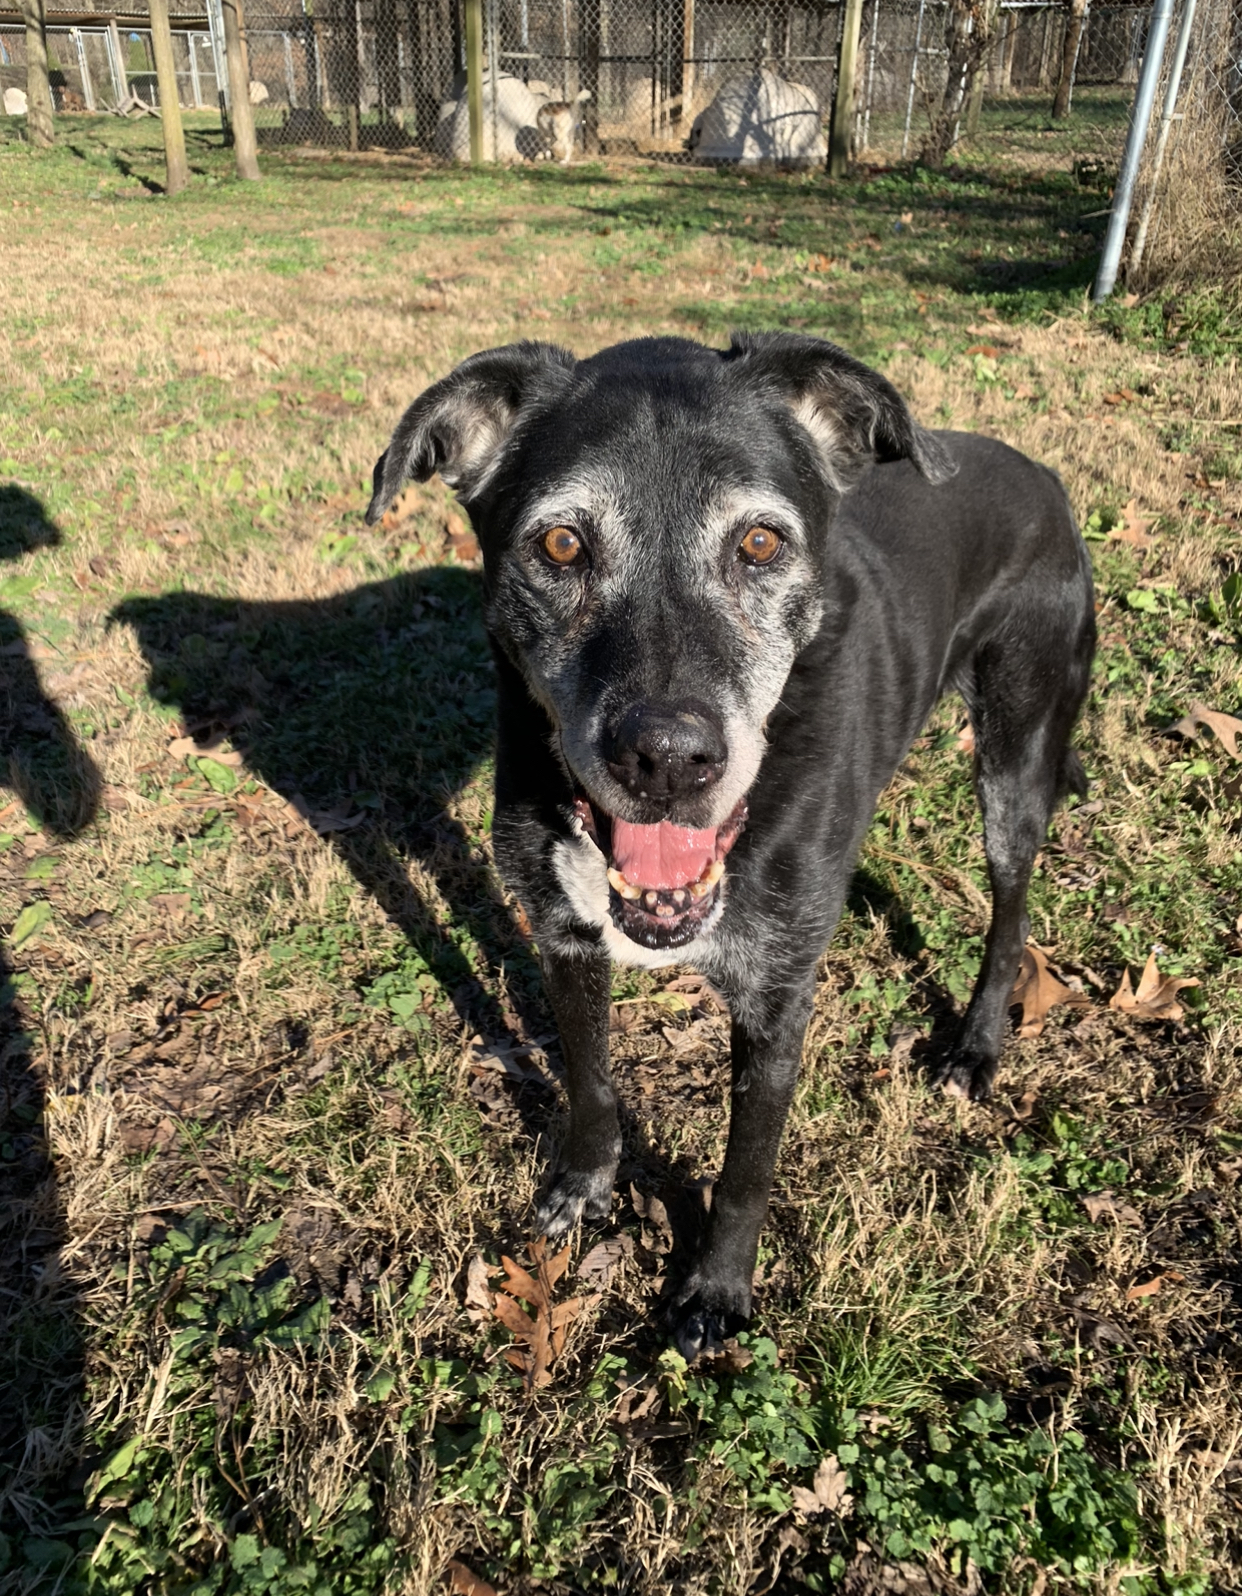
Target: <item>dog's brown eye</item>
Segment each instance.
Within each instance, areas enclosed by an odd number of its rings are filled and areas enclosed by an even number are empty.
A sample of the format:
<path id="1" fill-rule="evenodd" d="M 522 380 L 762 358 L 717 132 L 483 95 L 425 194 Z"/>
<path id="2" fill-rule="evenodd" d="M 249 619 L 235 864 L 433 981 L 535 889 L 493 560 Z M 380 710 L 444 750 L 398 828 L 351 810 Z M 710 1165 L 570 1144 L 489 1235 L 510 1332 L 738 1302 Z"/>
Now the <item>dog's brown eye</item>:
<path id="1" fill-rule="evenodd" d="M 739 555 L 745 562 L 755 565 L 766 565 L 773 561 L 783 545 L 783 541 L 777 533 L 768 528 L 760 526 L 753 526 L 748 531 L 739 546 Z"/>
<path id="2" fill-rule="evenodd" d="M 564 526 L 555 526 L 545 534 L 543 542 L 544 551 L 552 562 L 561 566 L 568 566 L 577 562 L 582 556 L 582 546 L 579 538 L 573 530 Z"/>

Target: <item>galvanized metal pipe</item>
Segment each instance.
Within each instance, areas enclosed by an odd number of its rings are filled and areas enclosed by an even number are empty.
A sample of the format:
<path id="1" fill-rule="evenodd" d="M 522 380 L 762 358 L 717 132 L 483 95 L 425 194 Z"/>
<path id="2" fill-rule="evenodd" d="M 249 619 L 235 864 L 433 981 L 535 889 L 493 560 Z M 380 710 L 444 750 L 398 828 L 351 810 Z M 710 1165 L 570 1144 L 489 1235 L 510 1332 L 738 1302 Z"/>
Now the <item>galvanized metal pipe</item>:
<path id="1" fill-rule="evenodd" d="M 1198 0 L 1185 0 L 1179 34 L 1169 75 L 1157 145 L 1154 153 L 1148 190 L 1131 251 L 1129 269 L 1136 272 L 1143 257 L 1163 163 L 1175 115 Z"/>
<path id="2" fill-rule="evenodd" d="M 1146 47 L 1118 181 L 1114 194 L 1103 250 L 1092 293 L 1092 303 L 1100 304 L 1111 294 L 1117 279 L 1136 182 L 1153 109 L 1167 41 L 1174 0 L 1154 0 Z"/>

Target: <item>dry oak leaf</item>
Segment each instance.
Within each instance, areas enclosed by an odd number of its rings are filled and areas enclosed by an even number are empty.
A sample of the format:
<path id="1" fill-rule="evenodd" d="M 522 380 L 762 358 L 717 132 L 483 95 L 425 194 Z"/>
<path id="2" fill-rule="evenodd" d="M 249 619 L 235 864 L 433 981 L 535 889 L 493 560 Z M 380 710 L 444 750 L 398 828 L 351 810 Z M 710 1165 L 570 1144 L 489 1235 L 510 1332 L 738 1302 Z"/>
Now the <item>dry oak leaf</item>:
<path id="1" fill-rule="evenodd" d="M 810 1516 L 826 1511 L 845 1518 L 854 1506 L 853 1498 L 848 1492 L 848 1475 L 833 1454 L 826 1454 L 818 1466 L 810 1490 L 800 1486 L 794 1486 L 791 1491 L 795 1507 L 805 1515 Z"/>
<path id="2" fill-rule="evenodd" d="M 1132 989 L 1129 969 L 1125 970 L 1119 988 L 1110 1000 L 1109 1008 L 1141 1018 L 1177 1021 L 1183 1017 L 1184 1009 L 1176 1000 L 1176 995 L 1181 989 L 1198 987 L 1201 983 L 1195 979 L 1159 975 L 1154 949 L 1150 954 L 1136 992 Z"/>
<path id="3" fill-rule="evenodd" d="M 1167 729 L 1186 737 L 1196 736 L 1199 725 L 1206 725 L 1217 737 L 1232 758 L 1241 757 L 1237 744 L 1237 738 L 1242 732 L 1242 720 L 1218 711 L 1209 710 L 1199 701 L 1192 703 L 1188 714 Z"/>
<path id="4" fill-rule="evenodd" d="M 549 1258 L 544 1237 L 527 1245 L 527 1251 L 535 1270 L 534 1274 L 502 1254 L 506 1278 L 494 1298 L 494 1316 L 514 1335 L 519 1345 L 506 1351 L 506 1360 L 522 1375 L 527 1391 L 544 1387 L 551 1382 L 550 1365 L 563 1349 L 567 1325 L 584 1309 L 598 1303 L 598 1296 L 576 1298 L 553 1306 L 552 1297 L 555 1286 L 568 1266 L 570 1246 Z M 518 1298 L 530 1304 L 534 1314 L 525 1312 L 519 1305 Z"/>
<path id="5" fill-rule="evenodd" d="M 498 1596 L 495 1588 L 473 1572 L 469 1567 L 456 1559 L 452 1559 L 446 1566 L 445 1571 L 449 1581 L 449 1589 L 453 1596 Z"/>
<path id="6" fill-rule="evenodd" d="M 1136 498 L 1132 497 L 1122 510 L 1122 522 L 1108 533 L 1108 541 L 1122 542 L 1140 550 L 1149 548 L 1154 540 L 1150 531 L 1152 522 L 1140 515 Z"/>
<path id="7" fill-rule="evenodd" d="M 1089 1006 L 1089 1001 L 1084 994 L 1077 992 L 1059 980 L 1051 971 L 1046 955 L 1034 943 L 1028 943 L 1023 952 L 1020 967 L 1010 999 L 1010 1005 L 1021 1004 L 1022 1018 L 1017 1031 L 1019 1038 L 1030 1039 L 1038 1037 L 1043 1031 L 1049 1011 L 1057 1005 Z"/>

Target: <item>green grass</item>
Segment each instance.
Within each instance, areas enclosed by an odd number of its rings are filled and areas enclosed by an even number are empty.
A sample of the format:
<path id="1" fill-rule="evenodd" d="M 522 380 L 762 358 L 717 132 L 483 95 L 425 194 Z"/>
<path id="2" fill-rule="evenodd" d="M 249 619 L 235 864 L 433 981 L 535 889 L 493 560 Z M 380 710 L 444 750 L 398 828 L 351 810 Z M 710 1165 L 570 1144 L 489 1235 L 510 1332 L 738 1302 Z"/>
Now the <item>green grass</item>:
<path id="1" fill-rule="evenodd" d="M 210 117 L 188 118 L 194 182 L 167 201 L 153 125 L 62 117 L 55 151 L 31 152 L 0 129 L 8 312 L 0 334 L 0 637 L 8 790 L 0 796 L 4 1113 L 0 1128 L 0 1593 L 152 1596 L 443 1591 L 453 1557 L 503 1592 L 879 1590 L 911 1564 L 938 1588 L 1206 1593 L 1236 1579 L 1242 768 L 1217 740 L 1168 734 L 1193 703 L 1241 714 L 1238 542 L 1242 500 L 1233 328 L 1221 297 L 1085 310 L 1125 97 L 1091 90 L 1063 128 L 1031 101 L 988 106 L 982 136 L 942 173 L 868 166 L 847 182 L 636 161 L 465 174 L 400 154 L 355 161 L 264 148 L 262 182 L 238 184 Z M 372 462 L 409 398 L 472 349 L 528 335 L 589 348 L 649 331 L 722 339 L 733 326 L 794 327 L 836 339 L 888 371 L 927 422 L 987 429 L 1057 464 L 1091 540 L 1102 648 L 1079 739 L 1093 791 L 1056 819 L 1031 892 L 1032 935 L 1091 1005 L 1054 1010 L 1041 1038 L 1009 1043 L 994 1107 L 955 1106 L 927 1089 L 925 1066 L 953 1029 L 982 956 L 986 878 L 959 705 L 942 706 L 881 800 L 821 985 L 761 1258 L 754 1334 L 719 1367 L 685 1368 L 651 1316 L 675 1253 L 645 1199 L 662 1197 L 680 1249 L 723 1150 L 725 1026 L 709 995 L 659 976 L 617 971 L 614 1043 L 626 1145 L 609 1235 L 629 1247 L 607 1280 L 564 1279 L 558 1297 L 588 1296 L 546 1388 L 529 1395 L 504 1355 L 513 1338 L 468 1295 L 469 1269 L 521 1254 L 527 1211 L 561 1126 L 558 1050 L 528 935 L 489 858 L 492 688 L 478 565 L 447 491 L 431 484 L 376 530 L 361 525 Z M 1161 972 L 1195 978 L 1180 1021 L 1128 1019 L 1107 1001 L 1156 944 Z M 1146 551 L 1111 539 L 1132 500 L 1156 534 Z M 850 1502 L 806 1507 L 825 1458 Z"/>

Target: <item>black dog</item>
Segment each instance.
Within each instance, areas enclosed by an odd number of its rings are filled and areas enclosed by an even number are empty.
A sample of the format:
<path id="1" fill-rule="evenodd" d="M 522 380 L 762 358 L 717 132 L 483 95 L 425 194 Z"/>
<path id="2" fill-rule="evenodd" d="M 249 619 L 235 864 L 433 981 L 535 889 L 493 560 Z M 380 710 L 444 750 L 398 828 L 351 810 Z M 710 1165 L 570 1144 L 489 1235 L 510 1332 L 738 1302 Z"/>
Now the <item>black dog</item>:
<path id="1" fill-rule="evenodd" d="M 494 851 L 534 928 L 567 1065 L 570 1113 L 560 1170 L 538 1209 L 537 1227 L 551 1236 L 608 1213 L 621 1141 L 608 1058 L 610 959 L 646 967 L 689 961 L 723 993 L 732 1014 L 732 1110 L 727 1151 L 701 1251 L 672 1310 L 677 1343 L 689 1359 L 749 1318 L 757 1244 L 813 1000 L 816 964 L 834 930 L 874 804 L 941 693 L 956 687 L 970 708 L 994 909 L 984 961 L 958 1043 L 939 1078 L 951 1092 L 988 1096 L 1028 926 L 1025 903 L 1030 872 L 1058 796 L 1086 785 L 1068 738 L 1086 690 L 1095 637 L 1090 564 L 1058 477 L 1004 445 L 975 436 L 921 430 L 890 383 L 831 344 L 796 335 L 738 336 L 724 353 L 672 337 L 627 342 L 580 362 L 561 348 L 529 342 L 473 355 L 411 405 L 377 465 L 369 521 L 381 515 L 406 480 L 440 472 L 468 509 L 484 550 L 486 613 L 500 680 Z"/>

